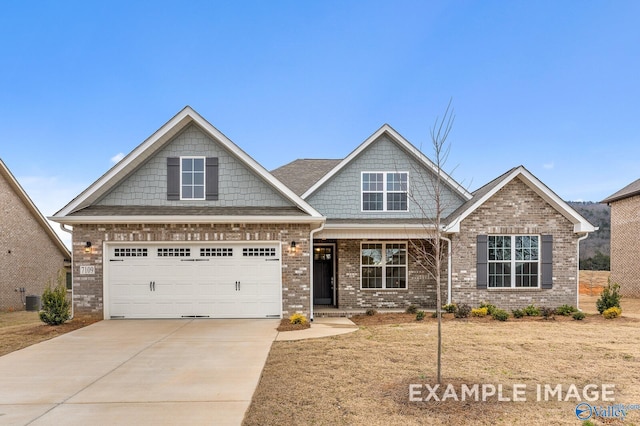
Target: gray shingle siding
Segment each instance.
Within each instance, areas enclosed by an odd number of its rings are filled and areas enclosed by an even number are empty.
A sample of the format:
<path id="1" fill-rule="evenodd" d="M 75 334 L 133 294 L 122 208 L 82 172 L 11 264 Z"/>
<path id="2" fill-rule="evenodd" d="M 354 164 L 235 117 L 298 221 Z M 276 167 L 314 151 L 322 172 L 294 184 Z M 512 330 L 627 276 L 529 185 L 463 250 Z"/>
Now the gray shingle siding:
<path id="1" fill-rule="evenodd" d="M 422 211 L 431 212 L 434 203 L 431 186 L 431 179 L 435 177 L 430 171 L 425 170 L 421 164 L 385 136 L 383 136 L 371 145 L 321 188 L 306 199 L 315 209 L 329 218 L 414 218 L 422 216 Z M 415 199 L 409 199 L 409 212 L 361 212 L 361 175 L 363 171 L 382 172 L 405 171 L 409 173 L 410 188 Z M 446 206 L 443 217 L 447 216 L 465 201 L 455 192 L 445 187 L 443 193 L 443 206 Z M 418 203 L 423 208 L 418 208 Z"/>
<path id="2" fill-rule="evenodd" d="M 148 161 L 95 204 L 106 206 L 122 205 L 187 206 L 210 206 L 225 207 L 242 206 L 285 207 L 293 205 L 249 170 L 245 166 L 226 150 L 204 134 L 197 126 L 191 125 L 178 135 Z M 167 157 L 179 157 L 181 156 L 194 156 L 217 157 L 219 162 L 219 199 L 214 201 L 167 201 Z"/>

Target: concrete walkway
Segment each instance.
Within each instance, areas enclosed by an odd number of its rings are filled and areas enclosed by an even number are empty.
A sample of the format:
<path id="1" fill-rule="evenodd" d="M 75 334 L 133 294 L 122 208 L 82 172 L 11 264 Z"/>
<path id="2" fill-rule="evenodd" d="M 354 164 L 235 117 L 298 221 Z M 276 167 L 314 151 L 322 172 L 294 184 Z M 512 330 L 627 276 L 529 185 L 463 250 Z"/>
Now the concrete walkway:
<path id="1" fill-rule="evenodd" d="M 250 403 L 272 343 L 276 337 L 279 320 L 121 320 L 103 321 L 73 332 L 0 357 L 0 425 L 158 425 L 162 424 L 225 425 L 239 425 Z"/>
<path id="2" fill-rule="evenodd" d="M 176 424 L 207 425 L 240 425 L 249 405 L 274 340 L 294 340 L 323 337 L 352 332 L 359 328 L 346 318 L 318 318 L 308 330 L 279 333 L 275 330 L 280 320 L 263 319 L 253 320 L 211 320 L 207 319 L 183 320 L 119 320 L 103 321 L 61 336 L 0 357 L 0 425 L 153 425 Z"/>

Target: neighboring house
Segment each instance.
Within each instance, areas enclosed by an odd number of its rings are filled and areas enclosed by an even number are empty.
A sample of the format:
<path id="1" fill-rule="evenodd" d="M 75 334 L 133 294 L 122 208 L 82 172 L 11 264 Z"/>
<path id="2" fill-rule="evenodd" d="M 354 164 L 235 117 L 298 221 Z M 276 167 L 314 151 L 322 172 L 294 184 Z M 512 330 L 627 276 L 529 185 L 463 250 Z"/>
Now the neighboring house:
<path id="1" fill-rule="evenodd" d="M 56 284 L 57 275 L 60 270 L 70 266 L 70 252 L 51 227 L 2 160 L 0 160 L 0 311 L 15 310 L 25 310 L 26 295 L 41 296 L 48 283 Z"/>
<path id="2" fill-rule="evenodd" d="M 640 298 L 640 264 L 637 257 L 640 252 L 640 178 L 602 201 L 611 207 L 611 257 L 610 276 L 611 282 L 619 283 L 621 294 L 628 297 Z"/>
<path id="3" fill-rule="evenodd" d="M 577 303 L 578 241 L 596 229 L 524 168 L 516 167 L 473 193 L 469 193 L 388 125 L 383 126 L 343 160 L 297 160 L 270 173 L 188 106 L 51 218 L 73 227 L 73 277 L 75 312 L 108 318 L 213 317 L 280 317 L 300 312 L 313 316 L 314 305 L 341 309 L 402 308 L 414 303 L 426 308 L 435 308 L 435 284 L 415 258 L 413 242 L 423 242 L 429 234 L 429 220 L 421 217 L 421 212 L 429 211 L 431 181 L 439 173 L 444 183 L 445 233 L 451 242 L 443 284 L 444 300 L 475 305 L 485 300 L 507 309 L 531 304 L 554 306 Z"/>

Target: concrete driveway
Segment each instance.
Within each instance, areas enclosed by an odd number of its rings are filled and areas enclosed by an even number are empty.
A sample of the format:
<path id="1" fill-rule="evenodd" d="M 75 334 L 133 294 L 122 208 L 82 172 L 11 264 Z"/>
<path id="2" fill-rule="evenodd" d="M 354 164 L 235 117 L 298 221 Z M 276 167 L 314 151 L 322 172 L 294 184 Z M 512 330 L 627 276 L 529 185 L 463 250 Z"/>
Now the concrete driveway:
<path id="1" fill-rule="evenodd" d="M 0 424 L 31 425 L 90 425 L 240 424 L 249 405 L 271 346 L 277 334 L 278 320 L 119 320 L 103 321 L 51 340 L 0 357 Z"/>

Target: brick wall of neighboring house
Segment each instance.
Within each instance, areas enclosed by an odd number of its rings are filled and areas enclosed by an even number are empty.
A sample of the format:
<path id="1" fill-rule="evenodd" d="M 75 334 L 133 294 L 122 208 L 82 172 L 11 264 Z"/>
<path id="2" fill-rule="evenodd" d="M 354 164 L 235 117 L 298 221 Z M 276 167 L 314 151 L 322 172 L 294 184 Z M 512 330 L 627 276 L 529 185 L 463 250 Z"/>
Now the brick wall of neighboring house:
<path id="1" fill-rule="evenodd" d="M 361 289 L 361 252 L 361 240 L 339 240 L 337 245 L 338 281 L 337 297 L 338 301 L 338 308 L 345 309 L 390 308 L 403 309 L 412 304 L 429 309 L 434 309 L 436 305 L 436 289 L 435 280 L 429 276 L 416 260 L 416 251 L 409 241 L 408 245 L 409 255 L 407 260 L 408 264 L 408 282 L 407 289 Z M 446 304 L 446 261 L 443 265 L 442 286 L 442 302 Z"/>
<path id="2" fill-rule="evenodd" d="M 519 179 L 515 179 L 505 186 L 461 223 L 460 233 L 453 237 L 452 299 L 454 303 L 466 303 L 472 306 L 478 306 L 484 300 L 504 309 L 520 308 L 532 304 L 554 308 L 564 304 L 577 305 L 577 241 L 580 236 L 574 233 L 572 223 L 559 213 Z M 553 235 L 553 289 L 476 289 L 477 234 L 510 235 L 519 234 L 544 235 L 549 234 Z"/>
<path id="3" fill-rule="evenodd" d="M 640 263 L 638 259 L 640 252 L 640 194 L 611 203 L 611 282 L 620 284 L 621 294 L 627 297 L 640 297 Z"/>
<path id="4" fill-rule="evenodd" d="M 26 290 L 25 295 L 36 295 L 41 296 L 48 282 L 52 280 L 55 286 L 58 271 L 64 267 L 64 256 L 22 201 L 4 179 L 0 175 L 0 311 L 26 309 L 19 293 L 14 290 L 23 286 Z"/>
<path id="5" fill-rule="evenodd" d="M 282 277 L 282 308 L 284 317 L 296 312 L 303 313 L 308 316 L 310 311 L 309 250 L 309 225 L 275 225 L 75 225 L 73 235 L 74 262 L 73 267 L 74 306 L 76 315 L 85 315 L 103 318 L 103 256 L 102 249 L 104 241 L 138 241 L 151 242 L 172 241 L 176 242 L 221 241 L 281 241 Z M 79 265 L 95 265 L 95 275 L 79 275 Z M 297 245 L 295 253 L 290 253 L 287 249 L 291 241 L 296 241 Z M 92 241 L 92 253 L 85 253 L 85 241 Z"/>

